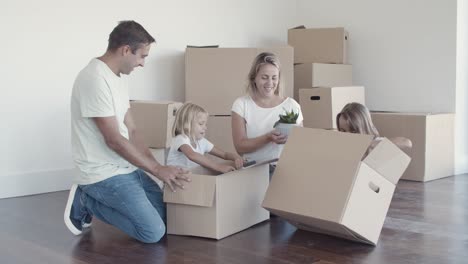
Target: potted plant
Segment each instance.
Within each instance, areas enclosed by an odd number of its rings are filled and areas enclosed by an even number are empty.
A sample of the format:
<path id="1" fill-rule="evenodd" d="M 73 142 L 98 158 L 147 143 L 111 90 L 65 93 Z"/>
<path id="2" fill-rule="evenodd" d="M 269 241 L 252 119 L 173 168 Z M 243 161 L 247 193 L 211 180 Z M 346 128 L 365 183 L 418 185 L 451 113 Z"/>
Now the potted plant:
<path id="1" fill-rule="evenodd" d="M 289 135 L 289 132 L 292 127 L 292 126 L 296 126 L 297 119 L 299 115 L 300 114 L 293 111 L 295 110 L 287 111 L 285 108 L 285 113 L 281 115 L 280 113 L 279 118 L 279 120 L 274 124 L 274 128 L 284 135 Z"/>

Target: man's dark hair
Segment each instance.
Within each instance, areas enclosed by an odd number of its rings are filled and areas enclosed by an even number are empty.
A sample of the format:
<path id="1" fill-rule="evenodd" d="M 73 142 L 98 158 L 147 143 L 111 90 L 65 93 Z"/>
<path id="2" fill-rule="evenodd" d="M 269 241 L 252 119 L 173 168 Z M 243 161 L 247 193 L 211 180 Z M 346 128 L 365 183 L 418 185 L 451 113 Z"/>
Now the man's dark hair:
<path id="1" fill-rule="evenodd" d="M 137 49 L 145 45 L 155 42 L 155 39 L 138 23 L 134 21 L 131 20 L 127 21 L 120 21 L 119 23 L 113 30 L 109 35 L 108 46 L 107 51 L 114 51 L 120 47 L 126 45 L 130 46 L 132 53 L 135 54 Z"/>

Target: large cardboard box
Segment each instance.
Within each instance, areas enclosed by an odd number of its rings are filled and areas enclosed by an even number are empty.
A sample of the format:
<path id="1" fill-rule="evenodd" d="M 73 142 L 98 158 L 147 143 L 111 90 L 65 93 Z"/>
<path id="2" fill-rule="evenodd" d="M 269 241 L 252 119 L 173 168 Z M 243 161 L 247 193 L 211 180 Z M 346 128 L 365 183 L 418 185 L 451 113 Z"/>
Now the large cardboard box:
<path id="1" fill-rule="evenodd" d="M 263 207 L 284 218 L 301 229 L 327 234 L 374 245 L 376 245 L 395 189 L 395 185 L 410 161 L 409 157 L 396 146 L 387 139 L 382 140 L 365 159 L 361 161 L 373 138 L 369 135 L 346 133 L 317 129 L 294 127 L 290 135 L 280 158 L 263 202 Z"/>
<path id="2" fill-rule="evenodd" d="M 267 51 L 275 53 L 279 58 L 281 66 L 281 86 L 285 96 L 292 97 L 294 85 L 293 66 L 293 48 L 286 45 L 286 47 L 256 48 L 187 48 L 185 58 L 185 84 L 186 100 L 200 105 L 206 109 L 210 115 L 230 115 L 233 102 L 239 97 L 246 94 L 248 73 L 255 58 L 259 53 Z"/>
<path id="3" fill-rule="evenodd" d="M 294 63 L 326 63 L 347 64 L 347 52 L 348 32 L 343 28 L 310 28 L 308 29 L 302 26 L 291 29 L 288 30 L 288 44 L 294 47 Z"/>
<path id="4" fill-rule="evenodd" d="M 349 86 L 345 87 L 325 87 L 313 88 L 299 89 L 299 100 L 304 118 L 304 127 L 329 129 L 333 129 L 337 128 L 336 121 L 336 116 L 343 108 L 347 103 L 356 102 L 363 104 L 365 104 L 365 94 L 364 87 L 360 86 Z"/>
<path id="5" fill-rule="evenodd" d="M 164 194 L 164 200 L 167 204 L 167 234 L 195 236 L 220 239 L 248 228 L 269 218 L 269 212 L 262 208 L 261 204 L 269 182 L 269 172 L 268 163 L 250 168 L 243 169 L 219 175 L 200 167 L 192 170 L 191 181 L 185 185 L 185 189 L 174 192 L 165 187 Z"/>
<path id="6" fill-rule="evenodd" d="M 170 147 L 172 136 L 172 127 L 175 121 L 175 116 L 176 112 L 183 104 L 179 102 L 145 101 L 130 101 L 132 116 L 136 126 L 145 144 L 151 148 L 166 148 Z"/>
<path id="7" fill-rule="evenodd" d="M 206 134 L 206 138 L 217 147 L 225 152 L 229 152 L 236 153 L 236 151 L 233 142 L 232 133 L 231 116 L 210 116 L 208 120 L 208 126 Z"/>
<path id="8" fill-rule="evenodd" d="M 438 114 L 426 113 L 376 112 L 371 112 L 372 120 L 381 135 L 387 137 L 396 137 L 400 136 L 408 138 L 412 141 L 412 149 L 406 151 L 412 160 L 402 179 L 424 182 L 445 177 L 454 175 L 454 121 L 455 115 L 451 113 Z"/>
<path id="9" fill-rule="evenodd" d="M 344 64 L 336 64 L 314 63 L 305 63 L 303 64 L 298 64 L 294 66 L 294 99 L 299 100 L 299 88 L 325 87 L 346 86 L 353 86 L 352 73 L 352 65 Z"/>

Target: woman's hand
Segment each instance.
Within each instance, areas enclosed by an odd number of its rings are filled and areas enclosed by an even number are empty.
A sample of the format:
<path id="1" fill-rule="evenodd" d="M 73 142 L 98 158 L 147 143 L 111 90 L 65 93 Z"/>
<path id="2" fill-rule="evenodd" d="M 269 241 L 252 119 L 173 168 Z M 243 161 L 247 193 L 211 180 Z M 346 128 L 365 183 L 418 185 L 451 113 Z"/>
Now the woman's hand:
<path id="1" fill-rule="evenodd" d="M 287 140 L 287 135 L 282 134 L 278 131 L 277 130 L 273 130 L 267 134 L 267 136 L 270 142 L 273 142 L 277 144 L 285 144 Z"/>

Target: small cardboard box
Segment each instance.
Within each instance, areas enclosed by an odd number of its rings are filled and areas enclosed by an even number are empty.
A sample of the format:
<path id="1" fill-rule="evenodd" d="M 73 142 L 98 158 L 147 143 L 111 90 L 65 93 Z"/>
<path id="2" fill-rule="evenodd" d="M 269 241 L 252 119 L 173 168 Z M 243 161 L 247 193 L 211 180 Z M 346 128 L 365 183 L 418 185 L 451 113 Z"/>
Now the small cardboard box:
<path id="1" fill-rule="evenodd" d="M 347 103 L 356 102 L 363 104 L 365 104 L 365 94 L 364 87 L 360 86 L 348 86 L 346 87 L 327 87 L 313 88 L 299 89 L 299 100 L 304 118 L 303 123 L 304 127 L 314 128 L 333 129 L 337 129 L 336 120 L 336 116 L 343 108 Z"/>
<path id="2" fill-rule="evenodd" d="M 280 61 L 281 69 L 281 85 L 284 96 L 293 97 L 294 80 L 293 71 L 293 48 L 289 46 L 284 47 L 258 48 L 187 48 L 185 58 L 185 85 L 186 100 L 197 104 L 203 107 L 208 111 L 210 115 L 231 115 L 231 110 L 233 102 L 239 97 L 245 95 L 248 82 L 248 74 L 255 57 L 262 52 L 272 52 L 277 55 Z"/>
<path id="3" fill-rule="evenodd" d="M 302 64 L 298 64 L 294 66 L 294 98 L 299 101 L 299 88 L 325 87 L 346 86 L 353 86 L 352 73 L 352 65 L 344 64 L 336 64 L 314 63 L 306 63 Z"/>
<path id="4" fill-rule="evenodd" d="M 410 165 L 402 177 L 402 179 L 424 182 L 454 175 L 454 137 L 455 115 L 452 113 L 443 113 L 438 114 L 432 113 L 414 113 L 392 112 L 372 112 L 371 115 L 374 124 L 381 135 L 387 137 L 405 137 L 410 139 L 413 145 L 411 150 L 406 150 L 408 155 L 412 158 Z"/>
<path id="5" fill-rule="evenodd" d="M 206 138 L 217 147 L 225 152 L 229 152 L 236 153 L 236 151 L 233 142 L 232 133 L 231 116 L 210 116 L 208 120 L 208 128 L 206 134 Z"/>
<path id="6" fill-rule="evenodd" d="M 369 244 L 376 245 L 395 189 L 395 185 L 409 163 L 410 158 L 396 146 L 387 139 L 382 140 L 365 159 L 361 161 L 373 138 L 369 135 L 346 133 L 317 129 L 294 127 L 280 158 L 263 202 L 263 207 L 284 218 L 301 229 L 332 235 Z"/>
<path id="7" fill-rule="evenodd" d="M 170 147 L 172 136 L 172 129 L 175 119 L 175 113 L 182 105 L 182 103 L 178 102 L 146 101 L 130 101 L 132 116 L 138 131 L 142 137 L 145 144 L 151 148 L 166 148 Z"/>
<path id="8" fill-rule="evenodd" d="M 248 168 L 242 169 L 219 175 L 211 171 L 198 167 L 192 170 L 191 181 L 185 185 L 185 189 L 173 192 L 166 187 L 164 191 L 164 200 L 167 204 L 167 234 L 195 236 L 220 239 L 248 228 L 269 218 L 269 212 L 262 208 L 261 204 L 269 182 L 269 164 L 264 164 Z"/>
<path id="9" fill-rule="evenodd" d="M 288 30 L 288 44 L 294 48 L 294 63 L 326 63 L 347 64 L 347 52 L 348 32 L 343 28 L 310 28 L 308 29 L 303 26 L 299 26 Z"/>

